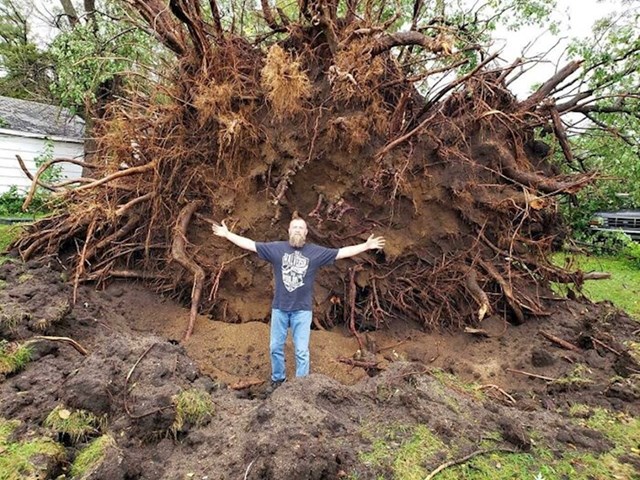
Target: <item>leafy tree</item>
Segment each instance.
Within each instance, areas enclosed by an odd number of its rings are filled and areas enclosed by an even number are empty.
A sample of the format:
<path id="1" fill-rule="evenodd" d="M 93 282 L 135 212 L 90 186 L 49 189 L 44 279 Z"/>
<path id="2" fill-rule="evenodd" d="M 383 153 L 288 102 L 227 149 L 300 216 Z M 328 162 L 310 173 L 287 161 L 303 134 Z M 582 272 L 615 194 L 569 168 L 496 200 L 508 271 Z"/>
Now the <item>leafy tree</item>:
<path id="1" fill-rule="evenodd" d="M 584 70 L 579 79 L 583 92 L 571 108 L 577 113 L 567 125 L 572 135 L 571 140 L 575 154 L 575 162 L 569 163 L 568 167 L 575 170 L 598 170 L 602 175 L 602 179 L 577 195 L 572 208 L 567 210 L 568 217 L 576 230 L 584 229 L 591 214 L 598 210 L 626 208 L 640 208 L 640 98 L 637 94 L 640 87 L 640 8 L 637 2 L 625 1 L 620 3 L 624 11 L 613 13 L 595 24 L 593 37 L 572 43 L 569 52 L 572 56 L 584 59 Z"/>
<path id="2" fill-rule="evenodd" d="M 82 112 L 88 106 L 103 102 L 123 87 L 125 77 L 143 79 L 143 83 L 153 77 L 149 72 L 149 64 L 161 57 L 158 45 L 143 29 L 138 28 L 127 20 L 126 13 L 116 2 L 85 2 L 85 15 L 78 15 L 72 4 L 67 1 L 62 1 L 68 26 L 61 26 L 63 30 L 52 43 L 49 52 L 56 66 L 56 79 L 52 86 L 53 92 L 62 104 Z"/>
<path id="3" fill-rule="evenodd" d="M 0 73 L 0 95 L 30 100 L 51 101 L 51 94 L 49 89 L 52 79 L 52 67 L 51 60 L 47 52 L 39 50 L 32 37 L 29 19 L 33 12 L 33 6 L 23 0 L 0 0 Z"/>

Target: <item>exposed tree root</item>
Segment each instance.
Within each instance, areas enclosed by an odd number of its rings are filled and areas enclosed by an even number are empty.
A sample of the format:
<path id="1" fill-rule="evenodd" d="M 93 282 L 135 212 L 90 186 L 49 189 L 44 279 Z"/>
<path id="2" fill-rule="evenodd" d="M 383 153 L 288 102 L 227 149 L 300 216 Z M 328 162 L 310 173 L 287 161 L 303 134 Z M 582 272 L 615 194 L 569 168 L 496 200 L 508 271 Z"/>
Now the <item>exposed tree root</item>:
<path id="1" fill-rule="evenodd" d="M 261 1 L 265 30 L 250 41 L 227 29 L 215 0 L 205 10 L 183 1 L 133 0 L 127 2 L 153 35 L 176 55 L 166 82 L 160 80 L 154 93 L 146 89 L 108 105 L 104 118 L 96 123 L 95 179 L 83 179 L 76 189 L 41 181 L 42 173 L 61 158 L 42 166 L 33 179 L 29 202 L 38 186 L 57 191 L 65 212 L 36 222 L 15 246 L 24 260 L 39 256 L 59 256 L 73 273 L 74 299 L 80 282 L 94 281 L 103 284 L 113 278 L 139 278 L 168 294 L 190 301 L 190 316 L 183 340 L 192 335 L 197 312 L 214 314 L 229 322 L 268 319 L 270 270 L 247 253 L 239 254 L 226 242 L 212 238 L 208 223 L 226 218 L 235 231 L 258 241 L 281 239 L 294 212 L 306 212 L 311 241 L 336 248 L 363 241 L 373 231 L 388 237 L 385 252 L 362 254 L 356 266 L 350 259 L 320 271 L 318 281 L 326 292 L 313 320 L 318 328 L 347 325 L 364 352 L 361 330 L 381 327 L 399 319 L 413 319 L 425 328 L 461 329 L 474 326 L 491 312 L 512 312 L 504 317 L 521 324 L 531 315 L 545 315 L 552 280 L 579 284 L 600 274 L 567 271 L 551 264 L 546 257 L 562 243 L 564 232 L 557 215 L 556 197 L 574 193 L 596 178 L 593 174 L 557 175 L 549 161 L 550 149 L 536 139 L 537 127 L 556 134 L 568 162 L 573 160 L 560 115 L 572 109 L 590 110 L 579 92 L 559 105 L 552 96 L 581 64 L 574 62 L 559 71 L 526 100 L 520 103 L 507 88 L 520 59 L 507 67 L 496 64 L 497 56 L 481 50 L 473 68 L 458 72 L 481 47 L 472 41 L 455 51 L 452 39 L 463 42 L 454 25 L 433 36 L 415 28 L 406 32 L 389 32 L 397 16 L 381 18 L 387 6 L 375 1 L 363 10 L 358 0 L 349 0 L 343 12 L 334 4 L 301 2 L 298 19 Z M 439 85 L 425 95 L 417 82 Z M 243 298 L 253 298 L 252 309 L 243 304 Z"/>
<path id="2" fill-rule="evenodd" d="M 192 334 L 199 307 L 201 297 L 204 284 L 205 274 L 203 268 L 194 261 L 186 252 L 187 235 L 187 231 L 192 215 L 203 203 L 199 201 L 195 201 L 183 208 L 177 219 L 174 234 L 174 239 L 171 250 L 172 258 L 193 274 L 193 284 L 191 298 L 191 308 L 188 326 L 183 337 L 183 341 L 187 341 Z"/>

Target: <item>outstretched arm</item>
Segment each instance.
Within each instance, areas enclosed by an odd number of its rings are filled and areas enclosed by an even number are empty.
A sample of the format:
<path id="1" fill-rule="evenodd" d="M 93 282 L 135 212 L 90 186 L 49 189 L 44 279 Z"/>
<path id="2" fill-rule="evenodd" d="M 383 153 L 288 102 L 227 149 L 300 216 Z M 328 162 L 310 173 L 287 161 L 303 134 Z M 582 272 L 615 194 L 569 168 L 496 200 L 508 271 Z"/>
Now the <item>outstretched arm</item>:
<path id="1" fill-rule="evenodd" d="M 230 232 L 224 221 L 222 221 L 220 225 L 216 223 L 212 225 L 212 230 L 215 235 L 225 238 L 241 248 L 254 252 L 257 252 L 256 245 L 255 241 L 245 237 Z"/>
<path id="2" fill-rule="evenodd" d="M 380 249 L 384 247 L 385 243 L 384 237 L 375 237 L 372 233 L 369 237 L 366 242 L 356 245 L 340 248 L 336 257 L 336 259 L 348 258 L 359 254 L 372 249 Z"/>

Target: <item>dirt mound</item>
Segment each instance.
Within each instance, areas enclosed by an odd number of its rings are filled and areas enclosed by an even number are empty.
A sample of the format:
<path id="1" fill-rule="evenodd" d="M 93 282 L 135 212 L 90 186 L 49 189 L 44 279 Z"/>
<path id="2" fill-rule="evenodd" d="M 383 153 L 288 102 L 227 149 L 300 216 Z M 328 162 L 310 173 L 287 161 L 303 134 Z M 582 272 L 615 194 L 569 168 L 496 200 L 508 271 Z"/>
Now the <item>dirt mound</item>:
<path id="1" fill-rule="evenodd" d="M 627 353 L 623 341 L 632 338 L 639 325 L 609 307 L 563 302 L 555 315 L 514 327 L 494 317 L 484 323 L 482 334 L 426 334 L 414 324 L 397 322 L 393 329 L 368 333 L 378 370 L 364 371 L 341 361 L 355 358 L 357 342 L 341 330 L 312 332 L 312 376 L 290 380 L 269 395 L 265 390 L 269 367 L 267 327 L 261 323 L 231 325 L 199 316 L 194 336 L 183 346 L 174 341 L 189 318 L 189 311 L 135 283 L 116 284 L 103 291 L 81 286 L 75 306 L 70 303 L 71 287 L 63 282 L 65 272 L 58 263 L 28 265 L 10 262 L 0 267 L 2 316 L 0 325 L 5 353 L 11 345 L 32 341 L 33 358 L 21 371 L 6 373 L 0 385 L 0 417 L 21 422 L 11 437 L 18 442 L 41 435 L 62 443 L 65 453 L 47 466 L 46 479 L 66 472 L 88 442 L 103 435 L 112 439 L 103 459 L 84 478 L 107 479 L 245 478 L 280 479 L 392 478 L 391 464 L 362 461 L 362 454 L 373 451 L 380 440 L 399 445 L 410 440 L 418 428 L 432 433 L 435 451 L 423 466 L 429 471 L 445 461 L 449 450 L 458 458 L 476 451 L 490 432 L 496 432 L 490 446 L 526 452 L 541 443 L 558 452 L 574 449 L 596 453 L 610 451 L 612 442 L 600 432 L 577 424 L 566 414 L 572 405 L 599 406 L 633 415 L 639 414 L 638 365 Z M 84 438 L 74 439 L 48 426 L 46 418 L 57 408 L 89 412 L 102 420 Z M 180 414 L 176 398 L 184 392 L 203 392 L 214 408 L 203 422 L 193 419 L 176 422 Z M 575 350 L 562 349 L 539 331 L 575 343 Z M 640 458 L 630 451 L 622 462 L 629 473 Z M 81 349 L 52 338 L 71 337 Z M 69 305 L 58 315 L 51 305 Z M 288 367 L 294 363 L 289 351 Z"/>

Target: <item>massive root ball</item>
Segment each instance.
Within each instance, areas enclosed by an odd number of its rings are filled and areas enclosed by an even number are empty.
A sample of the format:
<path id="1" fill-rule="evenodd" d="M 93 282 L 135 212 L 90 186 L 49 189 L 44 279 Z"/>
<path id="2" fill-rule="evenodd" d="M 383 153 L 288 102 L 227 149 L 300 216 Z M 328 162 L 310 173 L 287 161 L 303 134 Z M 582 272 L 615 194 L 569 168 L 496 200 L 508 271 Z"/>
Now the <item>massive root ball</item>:
<path id="1" fill-rule="evenodd" d="M 282 239 L 294 210 L 308 222 L 310 240 L 333 248 L 363 242 L 371 232 L 387 237 L 385 252 L 371 252 L 322 271 L 316 290 L 315 322 L 319 328 L 352 321 L 361 328 L 377 328 L 395 320 L 412 319 L 429 328 L 462 328 L 494 312 L 518 323 L 546 311 L 541 295 L 550 279 L 573 279 L 547 262 L 545 257 L 563 238 L 556 214 L 555 195 L 576 191 L 589 177 L 557 178 L 548 162 L 549 151 L 535 138 L 535 128 L 548 121 L 537 105 L 544 100 L 519 102 L 505 87 L 503 70 L 491 70 L 490 57 L 425 99 L 389 51 L 395 45 L 415 45 L 443 55 L 441 71 L 453 71 L 464 62 L 436 41 L 415 32 L 385 36 L 384 27 L 347 15 L 350 21 L 328 22 L 310 17 L 310 24 L 289 28 L 290 37 L 263 49 L 223 31 L 210 38 L 188 10 L 177 17 L 187 28 L 163 13 L 164 31 L 157 22 L 149 22 L 180 59 L 172 86 L 160 86 L 156 92 L 113 103 L 95 131 L 98 142 L 93 179 L 65 195 L 65 210 L 39 222 L 16 245 L 24 259 L 37 255 L 63 255 L 73 269 L 72 281 L 103 283 L 114 277 L 140 278 L 191 303 L 192 322 L 198 312 L 231 322 L 265 320 L 269 317 L 271 270 L 265 263 L 211 234 L 211 220 L 225 220 L 234 232 L 262 241 Z"/>

